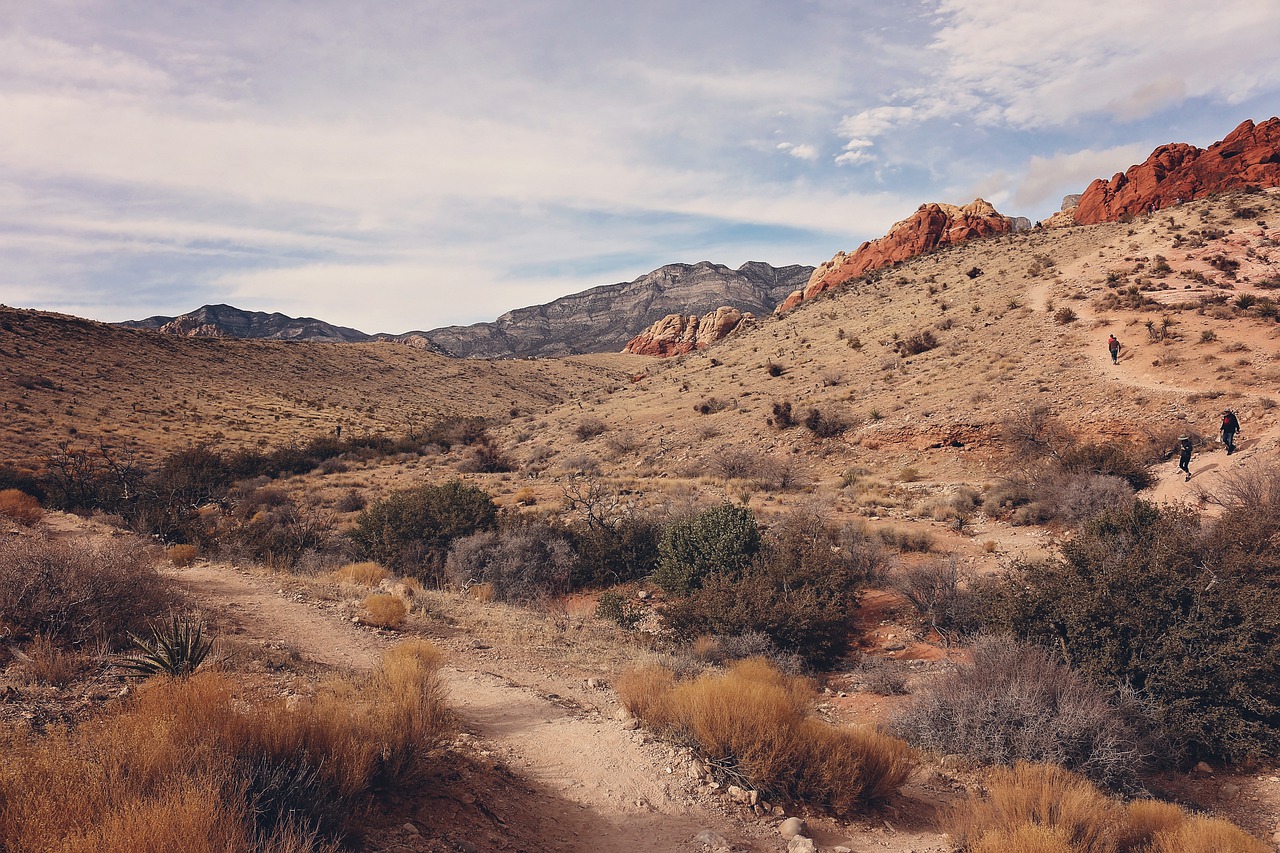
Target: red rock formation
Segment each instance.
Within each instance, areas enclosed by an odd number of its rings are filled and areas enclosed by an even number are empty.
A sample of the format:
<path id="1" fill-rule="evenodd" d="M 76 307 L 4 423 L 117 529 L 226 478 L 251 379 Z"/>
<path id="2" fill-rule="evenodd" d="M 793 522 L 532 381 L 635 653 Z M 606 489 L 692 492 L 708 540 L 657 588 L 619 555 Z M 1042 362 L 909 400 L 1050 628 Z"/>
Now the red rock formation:
<path id="1" fill-rule="evenodd" d="M 726 306 L 699 318 L 695 315 L 670 314 L 656 322 L 631 340 L 624 348 L 624 352 L 665 357 L 705 348 L 729 335 L 745 323 L 753 321 L 755 316 Z"/>
<path id="2" fill-rule="evenodd" d="M 1085 190 L 1075 211 L 1075 221 L 1081 225 L 1117 220 L 1127 215 L 1136 215 L 1216 193 L 1252 187 L 1280 187 L 1280 118 L 1274 117 L 1258 125 L 1247 119 L 1223 140 L 1203 149 L 1183 143 L 1165 145 L 1156 149 L 1145 162 L 1115 175 L 1109 182 L 1098 178 Z"/>
<path id="3" fill-rule="evenodd" d="M 874 270 L 894 264 L 935 249 L 977 238 L 1003 234 L 1013 230 L 1013 221 L 999 213 L 987 202 L 979 198 L 964 207 L 938 203 L 922 205 L 912 216 L 893 225 L 885 236 L 863 244 L 851 254 L 841 253 L 815 270 L 804 290 L 794 292 L 777 308 L 778 313 L 784 313 L 807 299 L 844 284 Z"/>

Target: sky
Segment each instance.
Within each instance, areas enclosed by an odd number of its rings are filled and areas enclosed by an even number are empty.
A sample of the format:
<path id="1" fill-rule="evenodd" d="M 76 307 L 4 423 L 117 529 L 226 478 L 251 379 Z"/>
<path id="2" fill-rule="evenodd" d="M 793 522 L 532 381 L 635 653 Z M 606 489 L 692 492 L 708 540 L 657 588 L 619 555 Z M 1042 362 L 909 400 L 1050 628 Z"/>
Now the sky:
<path id="1" fill-rule="evenodd" d="M 185 313 L 210 302 L 316 318 L 370 332 L 402 332 L 478 322 L 601 284 L 629 281 L 670 262 L 816 264 L 878 236 L 926 202 L 966 203 L 982 196 L 1007 215 L 1044 219 L 1093 179 L 1123 171 L 1166 142 L 1211 145 L 1247 118 L 1258 122 L 1280 113 L 1280 5 L 1271 0 L 710 0 L 383 0 L 0 0 L 0 303 L 110 321 Z"/>

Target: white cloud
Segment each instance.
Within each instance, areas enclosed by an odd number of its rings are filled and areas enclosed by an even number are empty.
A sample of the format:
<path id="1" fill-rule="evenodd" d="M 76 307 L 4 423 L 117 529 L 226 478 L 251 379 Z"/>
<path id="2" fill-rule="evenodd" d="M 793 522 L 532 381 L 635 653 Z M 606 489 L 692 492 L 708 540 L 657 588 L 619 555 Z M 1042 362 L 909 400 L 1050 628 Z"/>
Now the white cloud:
<path id="1" fill-rule="evenodd" d="M 1018 182 L 1014 198 L 1017 204 L 1024 206 L 1041 206 L 1047 200 L 1072 192 L 1082 192 L 1094 178 L 1109 178 L 1117 171 L 1122 171 L 1130 165 L 1144 160 L 1150 152 L 1141 146 L 1129 145 L 1100 150 L 1089 149 L 1044 157 L 1035 155 L 1029 159 L 1024 176 Z M 1117 170 L 1116 164 L 1126 164 Z"/>
<path id="2" fill-rule="evenodd" d="M 776 146 L 777 150 L 787 154 L 792 157 L 807 161 L 816 161 L 819 157 L 819 152 L 816 146 L 809 144 L 795 144 L 787 142 L 783 142 Z"/>

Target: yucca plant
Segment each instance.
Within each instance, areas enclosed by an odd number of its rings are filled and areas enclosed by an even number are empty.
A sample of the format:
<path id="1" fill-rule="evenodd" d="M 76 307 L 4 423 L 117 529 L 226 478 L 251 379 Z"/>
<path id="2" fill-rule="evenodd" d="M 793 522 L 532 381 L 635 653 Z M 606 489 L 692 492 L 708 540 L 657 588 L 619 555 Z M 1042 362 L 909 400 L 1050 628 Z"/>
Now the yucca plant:
<path id="1" fill-rule="evenodd" d="M 213 647 L 213 639 L 205 637 L 205 624 L 176 613 L 171 613 L 168 622 L 150 624 L 150 638 L 144 638 L 129 632 L 133 653 L 124 657 L 119 664 L 141 678 L 163 672 L 176 677 L 185 677 L 191 674 L 204 662 Z"/>

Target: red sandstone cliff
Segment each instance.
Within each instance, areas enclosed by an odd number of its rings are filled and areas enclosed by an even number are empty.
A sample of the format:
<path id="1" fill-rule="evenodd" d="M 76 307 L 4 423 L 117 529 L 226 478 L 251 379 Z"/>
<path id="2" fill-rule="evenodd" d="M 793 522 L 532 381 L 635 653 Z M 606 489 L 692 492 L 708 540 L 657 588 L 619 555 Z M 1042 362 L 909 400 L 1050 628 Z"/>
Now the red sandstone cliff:
<path id="1" fill-rule="evenodd" d="M 743 324 L 755 320 L 754 315 L 725 306 L 700 318 L 694 315 L 670 314 L 655 323 L 631 340 L 624 348 L 624 352 L 665 357 L 705 348 L 729 335 Z"/>
<path id="2" fill-rule="evenodd" d="M 777 309 L 780 314 L 821 293 L 847 283 L 871 271 L 897 263 L 926 252 L 978 238 L 1003 234 L 1014 230 L 1013 221 L 997 212 L 993 206 L 980 198 L 965 206 L 936 203 L 922 205 L 912 216 L 893 225 L 885 236 L 864 243 L 851 254 L 841 253 L 815 270 L 805 289 L 793 292 Z"/>
<path id="3" fill-rule="evenodd" d="M 1118 220 L 1127 215 L 1136 215 L 1216 193 L 1250 187 L 1280 186 L 1280 118 L 1274 117 L 1258 125 L 1250 120 L 1243 122 L 1224 139 L 1203 150 L 1183 142 L 1160 146 L 1144 162 L 1116 175 L 1109 181 L 1097 179 L 1087 188 L 1075 210 L 1074 219 L 1079 225 Z"/>

